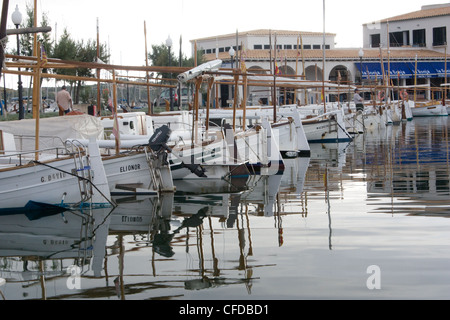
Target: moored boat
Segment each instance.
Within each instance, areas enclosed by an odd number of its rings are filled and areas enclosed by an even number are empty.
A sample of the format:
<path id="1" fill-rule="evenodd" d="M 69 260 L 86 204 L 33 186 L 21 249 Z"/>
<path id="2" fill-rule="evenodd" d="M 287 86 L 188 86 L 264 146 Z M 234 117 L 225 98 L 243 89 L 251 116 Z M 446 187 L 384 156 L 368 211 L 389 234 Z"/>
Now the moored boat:
<path id="1" fill-rule="evenodd" d="M 411 109 L 412 113 L 414 117 L 440 116 L 448 116 L 448 114 L 447 107 L 442 104 L 442 103 L 438 101 L 420 102 L 416 102 L 410 101 L 410 104 L 411 102 L 413 106 Z"/>
<path id="2" fill-rule="evenodd" d="M 24 208 L 31 201 L 46 205 L 52 205 L 64 207 L 104 207 L 112 206 L 108 184 L 102 161 L 99 154 L 99 149 L 92 138 L 87 149 L 81 149 L 74 145 L 68 143 L 65 148 L 53 148 L 42 150 L 23 151 L 3 149 L 0 158 L 0 201 L 2 210 L 7 214 L 9 209 L 16 208 Z M 3 143 L 9 146 L 13 145 L 13 135 L 4 133 L 3 138 L 8 137 L 10 143 Z M 36 157 L 39 153 L 45 151 L 46 157 L 42 158 Z M 51 156 L 50 151 L 54 151 L 54 156 Z"/>

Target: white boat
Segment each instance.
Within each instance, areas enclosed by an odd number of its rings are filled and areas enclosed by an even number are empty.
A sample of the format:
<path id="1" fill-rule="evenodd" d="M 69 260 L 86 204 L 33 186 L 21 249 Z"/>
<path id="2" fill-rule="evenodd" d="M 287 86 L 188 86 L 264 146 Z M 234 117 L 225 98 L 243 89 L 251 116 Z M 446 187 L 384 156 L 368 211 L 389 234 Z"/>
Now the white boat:
<path id="1" fill-rule="evenodd" d="M 197 142 L 192 142 L 192 115 L 186 111 L 168 112 L 150 116 L 146 115 L 141 112 L 133 112 L 125 114 L 118 119 L 121 148 L 131 148 L 138 145 L 143 145 L 148 143 L 155 131 L 164 126 L 170 129 L 170 134 L 167 141 L 168 159 L 170 166 L 170 170 L 171 180 L 186 179 L 204 177 L 220 179 L 230 174 L 230 165 L 237 165 L 231 159 L 227 151 L 227 147 L 223 140 L 223 135 L 211 136 L 205 140 L 200 130 L 196 131 Z M 111 117 L 104 117 L 101 121 L 107 135 L 112 129 L 113 122 Z M 115 147 L 115 135 L 109 134 L 109 140 L 101 141 L 101 146 L 110 149 Z"/>
<path id="2" fill-rule="evenodd" d="M 346 131 L 343 110 L 339 109 L 335 110 L 327 110 L 325 113 L 323 105 L 314 105 L 300 106 L 292 105 L 290 106 L 285 106 L 281 107 L 277 110 L 277 114 L 285 116 L 293 112 L 298 112 L 301 118 L 302 124 L 308 143 L 324 143 L 347 142 L 352 141 L 353 137 Z"/>
<path id="3" fill-rule="evenodd" d="M 86 151 L 68 143 L 65 148 L 53 148 L 42 150 L 20 151 L 15 149 L 14 135 L 3 132 L 1 145 L 9 148 L 2 148 L 0 156 L 0 207 L 6 213 L 10 210 L 27 208 L 37 210 L 45 210 L 46 206 L 69 207 L 105 207 L 112 206 L 106 175 L 95 139 L 91 139 Z"/>
<path id="4" fill-rule="evenodd" d="M 44 146 L 48 149 L 64 147 L 66 141 L 82 149 L 88 145 L 90 135 L 95 137 L 100 148 L 101 156 L 111 194 L 135 193 L 152 195 L 161 192 L 173 192 L 173 186 L 169 168 L 164 163 L 162 156 L 151 152 L 148 148 L 148 137 L 142 144 L 141 148 L 132 143 L 128 148 L 121 149 L 119 154 L 110 151 L 115 149 L 115 140 L 104 140 L 105 129 L 100 118 L 87 115 L 70 115 L 72 116 L 56 117 L 40 119 L 40 128 L 39 145 Z M 14 133 L 16 141 L 10 145 L 17 145 L 23 150 L 34 150 L 34 137 L 35 127 L 33 119 L 16 121 L 5 121 L 0 124 L 0 129 Z M 131 128 L 143 130 L 142 126 L 146 122 L 141 113 L 132 117 L 123 115 L 120 116 L 121 131 L 131 133 Z M 52 158 L 47 151 L 41 150 L 40 157 Z M 103 121 L 108 121 L 108 117 Z"/>
<path id="5" fill-rule="evenodd" d="M 442 104 L 442 103 L 438 101 L 421 102 L 417 102 L 409 101 L 412 105 L 411 110 L 414 117 L 440 116 L 448 116 L 448 114 L 447 107 Z"/>
<path id="6" fill-rule="evenodd" d="M 232 109 L 214 109 L 210 110 L 209 119 L 210 122 L 220 123 L 224 119 L 230 124 L 234 116 L 236 125 L 240 128 L 252 128 L 256 126 L 261 125 L 264 119 L 268 119 L 271 123 L 271 128 L 274 134 L 274 138 L 283 157 L 310 156 L 310 151 L 309 144 L 305 134 L 300 116 L 297 112 L 288 111 L 278 118 L 276 122 L 273 122 L 273 112 L 271 108 L 253 107 L 247 107 L 245 115 L 245 125 L 243 122 L 244 116 L 244 112 L 241 108 L 234 112 Z M 206 111 L 202 110 L 200 114 L 201 118 L 206 120 Z"/>
<path id="7" fill-rule="evenodd" d="M 348 103 L 341 105 L 342 110 L 343 108 L 346 128 L 347 132 L 351 134 L 359 134 L 379 129 L 385 127 L 386 123 L 384 119 L 384 110 L 381 106 L 365 105 L 364 111 L 356 111 L 356 107 L 352 101 L 349 106 Z M 336 105 L 332 105 L 333 108 L 338 108 Z"/>
<path id="8" fill-rule="evenodd" d="M 229 123 L 221 121 L 216 126 L 210 125 L 208 131 L 200 121 L 193 124 L 191 112 L 166 112 L 154 117 L 154 126 L 169 125 L 173 130 L 170 138 L 172 151 L 170 155 L 171 168 L 174 179 L 182 179 L 197 178 L 192 173 L 192 165 L 197 170 L 201 168 L 207 178 L 220 178 L 246 175 L 255 173 L 262 174 L 276 174 L 282 167 L 282 160 L 272 129 L 268 123 L 263 123 L 257 128 L 250 128 L 246 130 L 234 131 Z M 195 125 L 196 129 L 192 130 Z"/>
<path id="9" fill-rule="evenodd" d="M 153 195 L 162 192 L 173 192 L 173 185 L 170 170 L 164 159 L 164 149 L 160 154 L 151 151 L 148 146 L 151 135 L 141 141 L 129 143 L 121 141 L 118 154 L 115 152 L 116 144 L 115 140 L 105 139 L 103 138 L 110 128 L 112 131 L 112 117 L 99 118 L 86 116 L 88 119 L 80 131 L 99 131 L 97 138 L 97 143 L 102 152 L 102 159 L 111 193 L 112 195 L 131 194 L 140 194 Z M 142 111 L 134 114 L 124 114 L 119 116 L 119 124 L 120 132 L 129 134 L 138 133 L 147 133 L 147 130 L 153 132 L 153 128 L 147 129 L 146 116 Z M 83 146 L 87 145 L 88 141 L 81 135 L 77 138 L 74 134 L 64 136 L 66 140 L 78 145 Z M 84 121 L 83 117 L 77 119 L 77 116 L 65 116 L 63 121 L 66 123 Z M 52 123 L 58 123 L 58 120 L 52 120 Z"/>
<path id="10" fill-rule="evenodd" d="M 230 132 L 227 132 L 225 128 L 217 128 L 206 133 L 202 124 L 198 122 L 194 123 L 192 113 L 187 111 L 177 111 L 175 112 L 165 112 L 152 116 L 152 119 L 155 129 L 165 125 L 171 129 L 170 137 L 167 143 L 170 149 L 169 158 L 172 175 L 174 180 L 203 178 L 214 179 L 223 179 L 240 173 L 244 162 L 235 155 L 233 151 L 233 140 Z"/>

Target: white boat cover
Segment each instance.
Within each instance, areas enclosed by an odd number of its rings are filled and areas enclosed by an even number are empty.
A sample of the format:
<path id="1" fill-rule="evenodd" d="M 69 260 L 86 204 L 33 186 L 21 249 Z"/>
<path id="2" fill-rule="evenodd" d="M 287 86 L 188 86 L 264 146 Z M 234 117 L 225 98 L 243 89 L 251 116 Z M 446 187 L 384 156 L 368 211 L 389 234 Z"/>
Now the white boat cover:
<path id="1" fill-rule="evenodd" d="M 39 148 L 49 148 L 57 146 L 63 146 L 63 142 L 67 139 L 89 139 L 92 135 L 98 139 L 103 139 L 104 131 L 99 119 L 93 116 L 87 115 L 70 115 L 57 117 L 43 118 L 39 119 Z M 14 134 L 16 139 L 16 150 L 35 150 L 36 119 L 25 119 L 15 121 L 0 121 L 0 129 L 4 132 Z M 26 136 L 26 138 L 20 139 L 21 135 Z"/>

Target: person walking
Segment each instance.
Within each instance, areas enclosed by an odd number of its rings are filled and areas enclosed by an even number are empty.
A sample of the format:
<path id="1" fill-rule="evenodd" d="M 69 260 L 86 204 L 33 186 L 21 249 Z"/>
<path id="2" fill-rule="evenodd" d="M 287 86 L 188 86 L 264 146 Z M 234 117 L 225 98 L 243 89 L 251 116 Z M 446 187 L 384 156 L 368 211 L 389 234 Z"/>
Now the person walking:
<path id="1" fill-rule="evenodd" d="M 57 93 L 57 103 L 59 110 L 59 115 L 61 116 L 66 114 L 70 112 L 72 108 L 72 99 L 69 93 L 66 89 L 66 86 L 63 86 L 61 90 Z"/>

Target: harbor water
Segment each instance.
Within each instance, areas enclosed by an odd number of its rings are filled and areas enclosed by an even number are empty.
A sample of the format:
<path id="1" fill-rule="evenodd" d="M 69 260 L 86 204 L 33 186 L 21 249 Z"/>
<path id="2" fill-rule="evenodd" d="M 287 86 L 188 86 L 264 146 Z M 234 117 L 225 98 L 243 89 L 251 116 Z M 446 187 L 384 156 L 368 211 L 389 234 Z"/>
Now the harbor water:
<path id="1" fill-rule="evenodd" d="M 450 120 L 446 117 L 420 118 L 357 135 L 351 143 L 311 145 L 311 158 L 286 159 L 283 175 L 260 176 L 231 180 L 176 181 L 176 194 L 158 196 L 116 197 L 117 209 L 98 209 L 91 212 L 70 212 L 38 218 L 21 215 L 0 216 L 0 277 L 7 281 L 0 289 L 4 300 L 50 299 L 55 300 L 280 300 L 323 299 L 450 299 L 450 156 L 448 130 Z"/>

